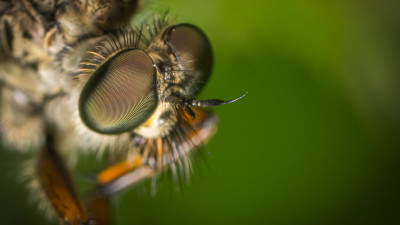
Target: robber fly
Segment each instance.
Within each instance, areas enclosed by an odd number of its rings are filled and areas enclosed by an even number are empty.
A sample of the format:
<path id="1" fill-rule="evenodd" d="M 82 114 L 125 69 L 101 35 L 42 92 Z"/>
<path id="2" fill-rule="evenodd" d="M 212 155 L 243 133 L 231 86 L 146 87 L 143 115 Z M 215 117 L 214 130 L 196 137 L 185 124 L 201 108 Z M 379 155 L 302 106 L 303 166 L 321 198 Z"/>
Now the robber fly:
<path id="1" fill-rule="evenodd" d="M 141 0 L 13 0 L 0 2 L 0 129 L 2 141 L 14 149 L 36 153 L 25 172 L 30 178 L 29 185 L 48 213 L 59 219 L 60 224 L 111 224 L 108 213 L 108 201 L 111 196 L 148 178 L 154 177 L 169 168 L 173 171 L 177 164 L 186 169 L 191 170 L 190 158 L 193 152 L 209 140 L 216 130 L 217 116 L 204 108 L 233 102 L 242 97 L 229 101 L 213 99 L 199 100 L 195 98 L 210 77 L 213 61 L 212 49 L 206 36 L 199 28 L 190 24 L 177 24 L 169 19 L 167 15 L 156 15 L 150 21 L 134 27 L 128 25 L 130 18 L 141 6 Z M 91 201 L 85 203 L 79 198 L 69 171 L 79 154 L 92 152 L 101 157 L 109 156 L 110 165 L 98 173 Z"/>

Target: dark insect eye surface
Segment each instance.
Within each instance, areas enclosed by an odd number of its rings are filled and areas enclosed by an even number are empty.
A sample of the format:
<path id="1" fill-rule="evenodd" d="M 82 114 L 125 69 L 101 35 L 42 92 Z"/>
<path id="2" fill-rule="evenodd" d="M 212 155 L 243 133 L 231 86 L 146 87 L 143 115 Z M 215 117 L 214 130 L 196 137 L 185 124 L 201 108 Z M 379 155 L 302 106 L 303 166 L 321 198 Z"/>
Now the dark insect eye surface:
<path id="1" fill-rule="evenodd" d="M 195 95 L 200 91 L 207 81 L 211 73 L 213 61 L 213 56 L 211 46 L 205 34 L 198 28 L 189 24 L 180 24 L 173 26 L 167 30 L 165 41 L 172 51 L 181 67 L 185 72 L 187 81 L 183 88 L 188 95 Z"/>
<path id="2" fill-rule="evenodd" d="M 156 73 L 153 61 L 148 54 L 141 50 L 137 49 L 131 49 L 121 52 L 109 59 L 98 68 L 86 83 L 82 90 L 79 101 L 79 111 L 82 121 L 91 129 L 97 132 L 107 134 L 117 134 L 131 130 L 144 122 L 152 113 L 156 107 L 158 101 L 156 89 Z"/>

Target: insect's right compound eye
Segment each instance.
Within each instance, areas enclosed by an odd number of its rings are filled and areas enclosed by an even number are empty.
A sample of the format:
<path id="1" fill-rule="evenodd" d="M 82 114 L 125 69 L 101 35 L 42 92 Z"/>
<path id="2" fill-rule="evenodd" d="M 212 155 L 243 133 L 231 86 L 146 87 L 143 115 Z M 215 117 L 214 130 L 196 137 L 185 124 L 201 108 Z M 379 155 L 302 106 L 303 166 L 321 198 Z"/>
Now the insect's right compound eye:
<path id="1" fill-rule="evenodd" d="M 147 53 L 139 49 L 128 49 L 117 54 L 108 59 L 101 65 L 97 69 L 92 75 L 83 88 L 79 100 L 79 109 L 80 117 L 87 127 L 97 132 L 107 134 L 117 134 L 129 131 L 146 121 L 156 108 L 158 101 L 156 89 L 156 70 L 153 62 Z"/>
<path id="2" fill-rule="evenodd" d="M 189 81 L 183 88 L 188 95 L 195 95 L 201 90 L 209 78 L 210 76 L 213 64 L 213 55 L 210 43 L 205 34 L 200 29 L 193 25 L 189 24 L 179 24 L 170 27 L 164 34 L 165 42 L 168 45 L 175 56 L 177 61 L 181 67 Z"/>

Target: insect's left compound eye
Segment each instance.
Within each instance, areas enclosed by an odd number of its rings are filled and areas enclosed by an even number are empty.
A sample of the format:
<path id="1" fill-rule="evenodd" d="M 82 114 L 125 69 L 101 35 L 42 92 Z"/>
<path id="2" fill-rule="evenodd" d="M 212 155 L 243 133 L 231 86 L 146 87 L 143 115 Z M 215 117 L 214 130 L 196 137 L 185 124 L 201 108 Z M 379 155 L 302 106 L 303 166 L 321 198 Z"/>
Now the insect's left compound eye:
<path id="1" fill-rule="evenodd" d="M 119 53 L 106 61 L 94 72 L 83 88 L 79 100 L 79 111 L 82 121 L 91 129 L 97 132 L 107 134 L 117 134 L 129 131 L 143 123 L 152 114 L 156 107 L 158 100 L 156 92 L 156 71 L 152 60 L 147 53 L 139 49 L 129 49 Z"/>

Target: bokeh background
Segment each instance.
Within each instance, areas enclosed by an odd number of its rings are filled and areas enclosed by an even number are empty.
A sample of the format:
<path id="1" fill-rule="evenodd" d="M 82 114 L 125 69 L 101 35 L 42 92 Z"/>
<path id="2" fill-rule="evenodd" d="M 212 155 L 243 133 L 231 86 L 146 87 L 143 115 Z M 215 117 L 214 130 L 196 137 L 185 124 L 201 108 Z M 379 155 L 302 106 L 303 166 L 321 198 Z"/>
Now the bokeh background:
<path id="1" fill-rule="evenodd" d="M 117 225 L 172 224 L 176 225 L 259 224 L 400 224 L 400 61 L 400 3 L 396 0 L 323 1 L 317 0 L 252 1 L 222 0 L 187 1 L 183 0 L 165 0 L 161 2 L 151 1 L 148 5 L 147 12 L 168 9 L 181 22 L 190 22 L 202 28 L 210 38 L 215 54 L 215 68 L 210 81 L 201 94 L 201 98 L 215 98 L 230 99 L 248 91 L 249 95 L 237 103 L 214 108 L 220 117 L 219 131 L 203 151 L 206 161 L 196 165 L 190 185 L 183 185 L 176 192 L 174 183 L 163 178 L 156 196 L 134 189 L 118 197 L 114 212 Z M 19 160 L 20 154 L 2 150 L 0 154 L 0 224 L 47 224 L 35 206 L 27 202 L 25 187 L 17 182 L 8 168 Z"/>

